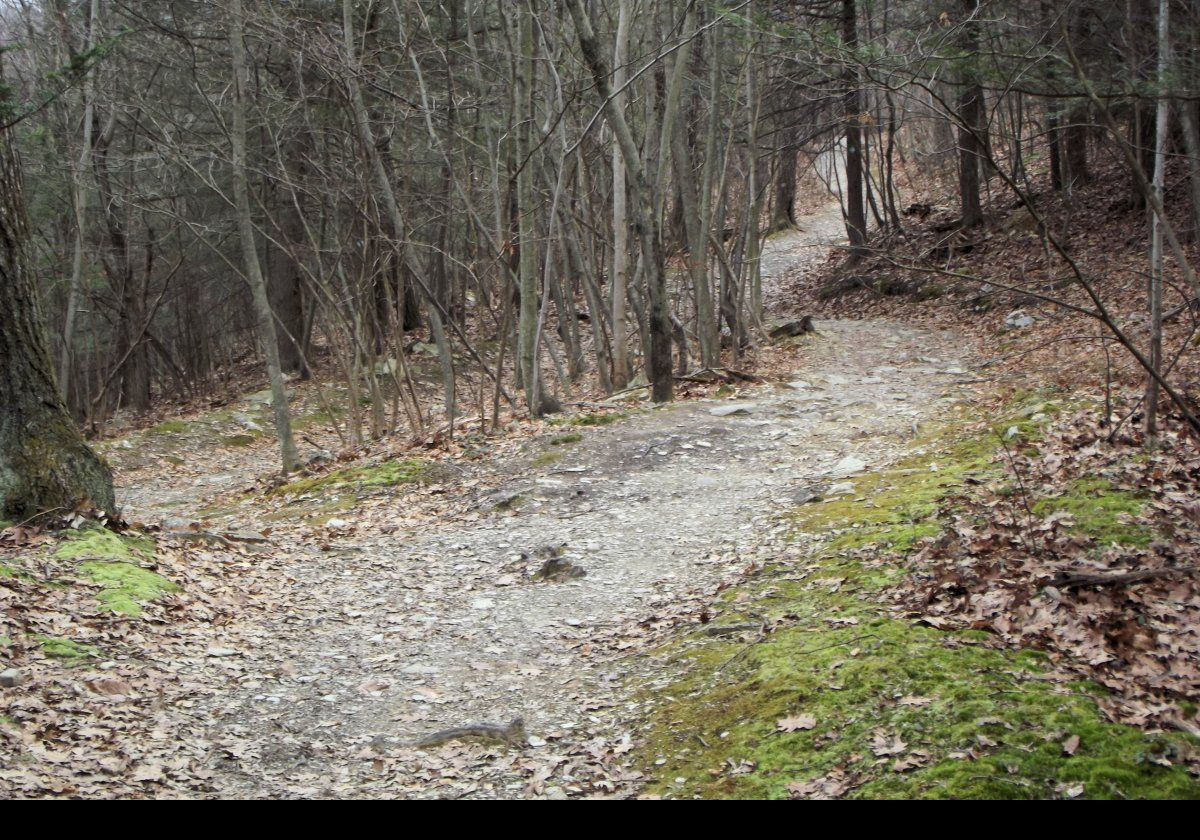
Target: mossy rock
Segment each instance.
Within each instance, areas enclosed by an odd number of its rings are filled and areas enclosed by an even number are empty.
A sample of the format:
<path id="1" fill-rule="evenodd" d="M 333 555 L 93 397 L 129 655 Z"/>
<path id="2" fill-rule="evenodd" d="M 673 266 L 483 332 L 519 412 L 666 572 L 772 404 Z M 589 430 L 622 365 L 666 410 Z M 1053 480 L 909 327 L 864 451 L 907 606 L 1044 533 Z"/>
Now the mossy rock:
<path id="1" fill-rule="evenodd" d="M 97 596 L 101 612 L 110 612 L 138 618 L 143 612 L 143 605 L 156 600 L 163 595 L 178 591 L 179 587 L 167 578 L 132 563 L 124 562 L 88 561 L 80 564 L 79 573 L 87 580 L 102 587 Z"/>
<path id="2" fill-rule="evenodd" d="M 255 436 L 247 434 L 235 434 L 222 437 L 221 442 L 224 446 L 238 448 L 252 446 L 257 440 Z"/>
<path id="3" fill-rule="evenodd" d="M 291 425 L 294 430 L 300 430 L 318 426 L 332 426 L 346 413 L 344 409 L 332 405 L 329 410 L 321 409 L 305 414 L 292 417 Z"/>
<path id="4" fill-rule="evenodd" d="M 163 436 L 168 435 L 177 435 L 182 434 L 188 431 L 190 427 L 188 423 L 178 420 L 169 420 L 158 424 L 146 430 L 147 435 Z"/>
<path id="5" fill-rule="evenodd" d="M 917 289 L 914 295 L 915 300 L 922 302 L 941 298 L 947 294 L 947 288 L 941 284 L 933 282 L 923 282 Z"/>
<path id="6" fill-rule="evenodd" d="M 139 559 L 139 554 L 147 559 L 152 558 L 154 548 L 153 541 L 143 536 L 122 536 L 101 527 L 88 527 L 67 535 L 54 552 L 54 556 L 60 559 L 102 559 L 132 561 Z"/>
<path id="7" fill-rule="evenodd" d="M 559 451 L 544 451 L 536 456 L 532 462 L 532 466 L 540 468 L 551 466 L 559 462 L 563 458 L 563 453 Z"/>
<path id="8" fill-rule="evenodd" d="M 629 412 L 614 411 L 606 412 L 579 413 L 559 418 L 554 418 L 549 421 L 552 425 L 583 426 L 585 427 L 604 426 L 619 422 L 629 416 Z"/>
<path id="9" fill-rule="evenodd" d="M 178 591 L 178 586 L 164 577 L 139 565 L 142 560 L 153 560 L 155 548 L 153 540 L 147 536 L 131 532 L 120 535 L 103 528 L 91 527 L 80 531 L 65 539 L 54 552 L 55 558 L 81 561 L 77 568 L 82 578 L 101 587 L 97 597 L 102 612 L 111 612 L 138 618 L 143 613 L 143 604 L 151 602 L 168 593 Z"/>
<path id="10" fill-rule="evenodd" d="M 394 459 L 376 464 L 350 466 L 327 473 L 290 482 L 270 491 L 269 496 L 297 496 L 342 489 L 352 489 L 358 491 L 391 487 L 407 484 L 427 484 L 437 480 L 439 472 L 432 463 L 418 459 Z"/>

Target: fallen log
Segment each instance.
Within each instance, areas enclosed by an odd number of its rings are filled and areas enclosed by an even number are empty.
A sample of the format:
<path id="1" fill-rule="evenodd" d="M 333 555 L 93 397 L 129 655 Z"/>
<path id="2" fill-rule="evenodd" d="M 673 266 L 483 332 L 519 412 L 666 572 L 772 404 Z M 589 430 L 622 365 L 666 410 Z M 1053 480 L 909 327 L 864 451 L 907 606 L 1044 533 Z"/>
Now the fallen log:
<path id="1" fill-rule="evenodd" d="M 1079 588 L 1091 586 L 1115 586 L 1130 585 L 1176 574 L 1200 571 L 1200 566 L 1193 565 L 1171 568 L 1145 570 L 1116 574 L 1090 573 L 1060 573 L 1049 582 L 1050 586 L 1061 589 Z"/>

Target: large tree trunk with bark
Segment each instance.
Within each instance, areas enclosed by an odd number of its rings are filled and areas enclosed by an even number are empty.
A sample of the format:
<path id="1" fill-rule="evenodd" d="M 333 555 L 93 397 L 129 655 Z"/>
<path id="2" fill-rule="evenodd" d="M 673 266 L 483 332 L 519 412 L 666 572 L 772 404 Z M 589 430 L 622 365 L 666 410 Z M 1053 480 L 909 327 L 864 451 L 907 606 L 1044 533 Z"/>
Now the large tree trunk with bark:
<path id="1" fill-rule="evenodd" d="M 9 129 L 0 129 L 0 313 L 0 453 L 0 516 L 25 520 L 47 512 L 72 510 L 87 503 L 112 514 L 115 510 L 111 470 L 88 448 L 60 396 L 40 316 L 35 280 L 29 261 L 29 228 L 23 200 L 20 164 Z M 0 106 L 0 114 L 7 116 L 9 110 Z"/>

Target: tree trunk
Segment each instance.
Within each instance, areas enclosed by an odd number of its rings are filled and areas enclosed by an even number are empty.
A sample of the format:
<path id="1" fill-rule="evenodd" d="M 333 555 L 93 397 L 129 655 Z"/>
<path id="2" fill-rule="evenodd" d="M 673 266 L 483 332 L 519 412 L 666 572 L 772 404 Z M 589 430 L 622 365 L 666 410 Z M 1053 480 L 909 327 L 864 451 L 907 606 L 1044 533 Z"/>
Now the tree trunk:
<path id="1" fill-rule="evenodd" d="M 244 269 L 252 293 L 258 336 L 266 357 L 277 437 L 280 445 L 283 472 L 290 472 L 299 466 L 299 459 L 291 428 L 290 414 L 282 372 L 273 314 L 257 251 L 255 231 L 251 214 L 246 155 L 246 102 L 249 85 L 244 42 L 244 12 L 242 0 L 231 0 L 229 30 L 233 78 L 233 115 L 231 131 L 233 190 Z"/>
<path id="2" fill-rule="evenodd" d="M 539 314 L 538 271 L 539 258 L 537 213 L 539 206 L 534 197 L 533 126 L 535 121 L 533 88 L 535 76 L 534 53 L 533 10 L 528 3 L 518 3 L 515 12 L 517 17 L 518 49 L 514 61 L 514 83 L 517 125 L 516 130 L 518 169 L 516 183 L 519 254 L 520 304 L 518 314 L 518 362 L 520 366 L 520 378 L 526 393 L 526 403 L 531 416 L 540 416 L 543 412 L 539 397 L 541 374 L 538 349 Z"/>
<path id="3" fill-rule="evenodd" d="M 0 516 L 25 519 L 53 511 L 68 512 L 82 505 L 90 504 L 111 515 L 116 513 L 111 471 L 84 442 L 60 395 L 41 321 L 35 279 L 29 259 L 29 226 L 23 199 L 21 171 L 10 128 L 0 128 L 0 313 L 0 402 Z M 0 97 L 0 114 L 8 115 L 7 101 Z"/>
<path id="4" fill-rule="evenodd" d="M 1169 31 L 1169 0 L 1159 0 L 1157 38 L 1158 44 L 1156 125 L 1152 190 L 1158 202 L 1162 203 L 1165 178 L 1166 143 L 1170 103 L 1167 88 L 1170 54 Z M 1151 223 L 1150 270 L 1148 304 L 1150 320 L 1150 342 L 1149 363 L 1155 371 L 1161 369 L 1162 359 L 1163 233 L 1159 216 L 1152 213 Z M 1145 430 L 1147 446 L 1153 447 L 1157 443 L 1159 384 L 1155 376 L 1149 376 L 1145 400 Z"/>
<path id="5" fill-rule="evenodd" d="M 978 79 L 977 58 L 979 40 L 978 23 L 975 17 L 978 10 L 977 0 L 963 0 L 969 18 L 963 25 L 964 70 L 958 108 L 959 126 L 959 185 L 963 228 L 969 228 L 979 225 L 983 220 L 980 189 L 981 185 L 980 169 L 986 144 L 981 133 L 984 129 L 984 91 Z"/>
<path id="6" fill-rule="evenodd" d="M 1069 191 L 1086 184 L 1089 179 L 1087 141 L 1089 128 L 1088 109 L 1083 106 L 1071 111 L 1065 131 L 1065 154 L 1066 184 Z"/>
<path id="7" fill-rule="evenodd" d="M 779 231 L 790 227 L 794 229 L 798 225 L 795 213 L 796 187 L 798 164 L 798 149 L 795 144 L 799 136 L 799 130 L 794 128 L 786 132 L 784 143 L 780 150 L 779 165 L 776 178 L 773 217 L 771 227 L 772 231 Z"/>
<path id="8" fill-rule="evenodd" d="M 855 58 L 850 55 L 845 73 L 847 89 L 844 100 L 845 176 L 845 199 L 847 236 L 852 257 L 861 257 L 866 251 L 866 218 L 865 211 L 861 116 L 862 106 L 858 67 L 854 64 Z M 849 53 L 857 49 L 858 43 L 856 1 L 852 0 L 842 0 L 842 41 Z"/>
<path id="9" fill-rule="evenodd" d="M 619 142 L 614 139 L 612 155 L 613 185 L 613 253 L 610 298 L 612 329 L 612 386 L 619 390 L 628 384 L 630 373 L 628 355 L 626 313 L 626 292 L 629 270 L 626 168 Z M 614 69 L 613 84 L 617 92 L 614 107 L 624 113 L 626 98 L 622 90 L 627 77 L 626 65 L 627 61 L 630 18 L 630 0 L 619 0 L 618 21 L 614 51 Z"/>
<path id="10" fill-rule="evenodd" d="M 71 174 L 71 190 L 74 221 L 74 236 L 71 273 L 68 282 L 67 302 L 63 325 L 61 353 L 59 364 L 59 384 L 65 399 L 69 395 L 73 370 L 73 345 L 79 293 L 83 275 L 87 208 L 86 176 L 92 153 L 92 136 L 94 108 L 94 74 L 88 72 L 81 86 L 81 98 L 83 107 L 80 151 Z M 99 20 L 99 0 L 91 0 L 84 48 L 89 54 L 94 47 Z M 63 16 L 63 43 L 69 52 L 71 48 L 66 33 L 65 11 L 59 11 Z"/>
<path id="11" fill-rule="evenodd" d="M 629 179 L 635 230 L 641 246 L 642 264 L 650 299 L 649 316 L 650 350 L 647 366 L 652 400 L 656 402 L 670 401 L 673 397 L 671 327 L 667 304 L 664 261 L 661 238 L 660 221 L 653 212 L 653 190 L 645 175 L 637 145 L 624 115 L 613 100 L 609 71 L 590 21 L 580 0 L 570 0 L 569 7 L 585 62 L 590 70 L 603 106 L 605 118 L 618 140 Z"/>

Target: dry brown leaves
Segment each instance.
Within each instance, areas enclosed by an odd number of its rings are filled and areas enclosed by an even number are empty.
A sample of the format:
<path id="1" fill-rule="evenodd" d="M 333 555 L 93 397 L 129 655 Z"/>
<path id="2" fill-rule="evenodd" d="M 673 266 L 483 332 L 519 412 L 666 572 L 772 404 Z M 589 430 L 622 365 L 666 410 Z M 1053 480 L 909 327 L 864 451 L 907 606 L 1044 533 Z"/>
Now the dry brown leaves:
<path id="1" fill-rule="evenodd" d="M 913 578 L 897 596 L 913 616 L 940 628 L 967 627 L 993 632 L 1004 644 L 1042 647 L 1052 652 L 1059 667 L 1105 685 L 1115 693 L 1107 711 L 1116 719 L 1140 725 L 1170 726 L 1200 732 L 1200 718 L 1185 718 L 1178 703 L 1200 699 L 1200 505 L 1196 497 L 1200 458 L 1194 442 L 1177 430 L 1165 434 L 1162 451 L 1147 455 L 1138 446 L 1104 443 L 1106 431 L 1097 412 L 1081 411 L 1055 425 L 1036 449 L 1011 453 L 1007 486 L 976 486 L 945 504 L 943 534 L 922 546 L 912 559 Z M 1037 515 L 1037 500 L 1056 497 L 1079 479 L 1102 479 L 1117 489 L 1147 494 L 1149 501 L 1143 513 L 1128 525 L 1153 529 L 1157 539 L 1144 547 L 1104 545 L 1072 529 L 1073 520 L 1066 511 Z"/>

